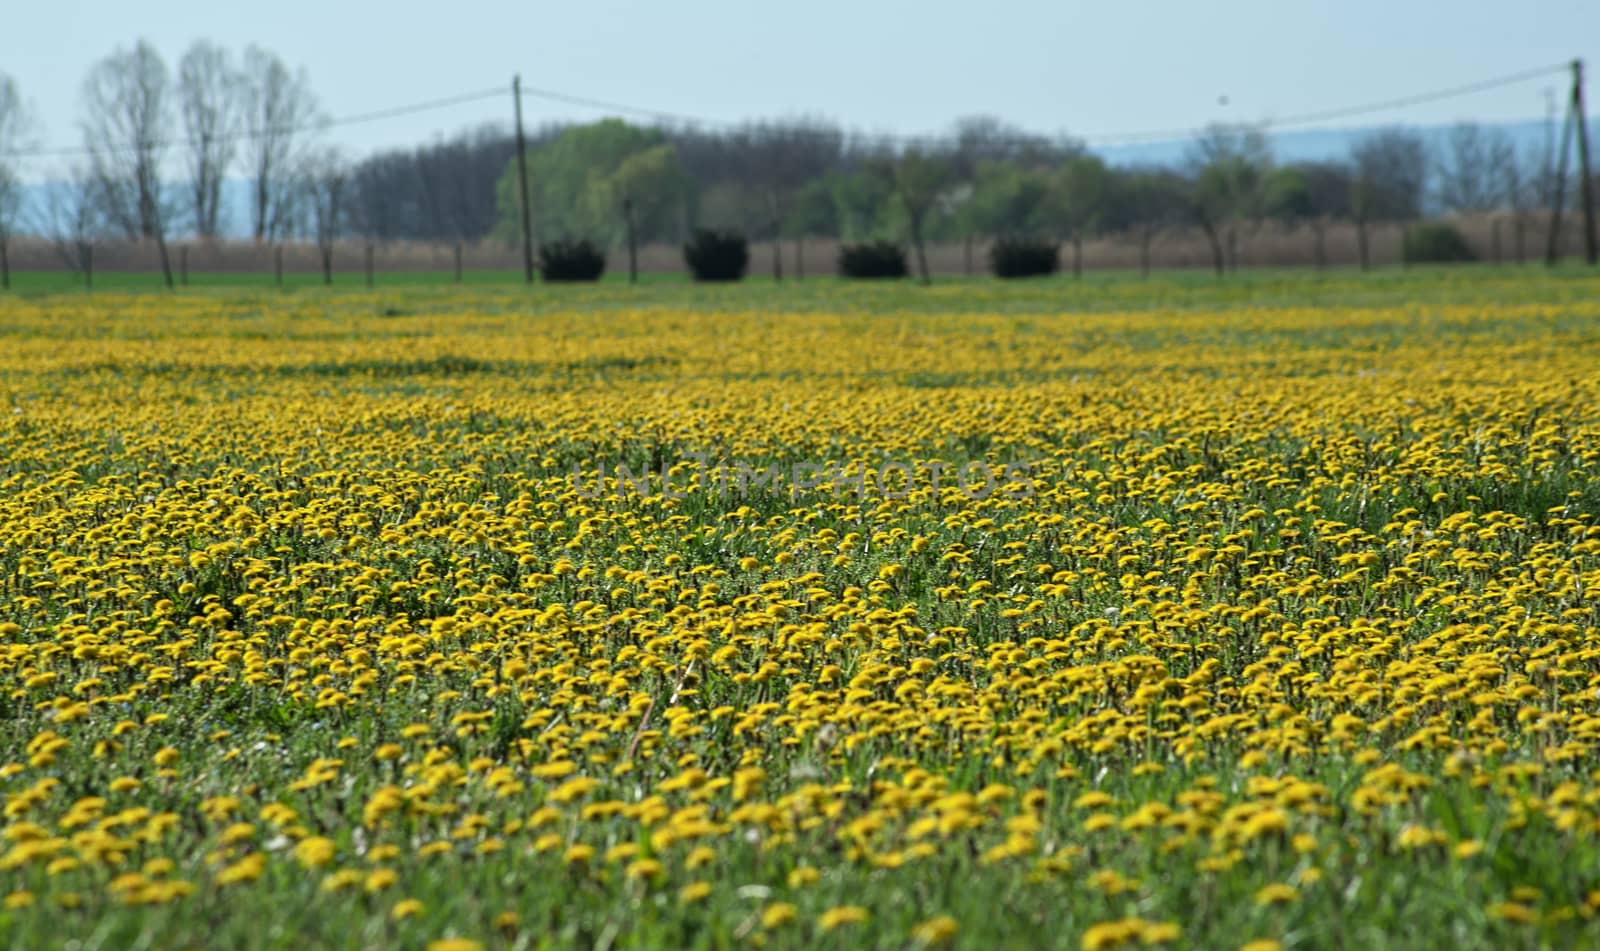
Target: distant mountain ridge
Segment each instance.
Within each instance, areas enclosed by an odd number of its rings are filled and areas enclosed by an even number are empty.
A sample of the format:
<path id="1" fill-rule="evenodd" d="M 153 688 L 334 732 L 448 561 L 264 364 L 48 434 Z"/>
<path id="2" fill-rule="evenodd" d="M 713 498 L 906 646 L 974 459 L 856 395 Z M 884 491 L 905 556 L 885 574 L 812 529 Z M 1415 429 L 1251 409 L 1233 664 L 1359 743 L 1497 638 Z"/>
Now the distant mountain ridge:
<path id="1" fill-rule="evenodd" d="M 1314 129 L 1267 132 L 1275 160 L 1283 162 L 1332 160 L 1347 157 L 1353 145 L 1365 136 L 1391 125 L 1380 124 L 1344 129 Z M 1182 164 L 1186 159 L 1191 139 L 1172 139 L 1144 143 L 1091 147 L 1091 150 L 1113 164 L 1121 166 Z M 1476 123 L 1485 129 L 1502 132 L 1510 137 L 1520 155 L 1526 160 L 1543 154 L 1550 129 L 1542 119 L 1496 123 Z M 1405 127 L 1421 134 L 1431 147 L 1437 150 L 1446 144 L 1455 123 L 1434 125 L 1405 124 Z M 1561 129 L 1558 123 L 1554 130 L 1557 148 Z"/>

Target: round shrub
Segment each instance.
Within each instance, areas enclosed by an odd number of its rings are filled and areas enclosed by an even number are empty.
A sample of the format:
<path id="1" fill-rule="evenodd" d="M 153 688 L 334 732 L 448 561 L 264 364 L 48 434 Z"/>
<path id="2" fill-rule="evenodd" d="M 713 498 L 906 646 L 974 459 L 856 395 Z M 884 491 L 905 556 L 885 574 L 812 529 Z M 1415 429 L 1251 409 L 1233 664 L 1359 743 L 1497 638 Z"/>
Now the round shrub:
<path id="1" fill-rule="evenodd" d="M 598 281 L 605 271 L 606 255 L 595 243 L 585 239 L 573 240 L 562 239 L 541 244 L 538 249 L 539 269 L 543 280 L 547 282 L 589 282 Z"/>
<path id="2" fill-rule="evenodd" d="M 1042 239 L 1019 237 L 1002 237 L 994 242 L 988 251 L 992 273 L 999 278 L 1018 278 L 1051 275 L 1059 270 L 1059 247 L 1057 243 Z"/>
<path id="3" fill-rule="evenodd" d="M 684 258 L 696 281 L 738 281 L 744 277 L 749 263 L 748 242 L 744 236 L 735 232 L 704 229 L 697 229 L 684 247 Z"/>
<path id="4" fill-rule="evenodd" d="M 1405 234 L 1402 247 L 1403 259 L 1406 263 L 1450 263 L 1471 262 L 1477 259 L 1460 230 L 1453 225 L 1441 222 L 1428 222 L 1412 226 Z"/>
<path id="5" fill-rule="evenodd" d="M 839 271 L 843 277 L 863 279 L 905 278 L 909 273 L 907 257 L 903 248 L 890 241 L 876 241 L 841 246 L 837 262 Z"/>

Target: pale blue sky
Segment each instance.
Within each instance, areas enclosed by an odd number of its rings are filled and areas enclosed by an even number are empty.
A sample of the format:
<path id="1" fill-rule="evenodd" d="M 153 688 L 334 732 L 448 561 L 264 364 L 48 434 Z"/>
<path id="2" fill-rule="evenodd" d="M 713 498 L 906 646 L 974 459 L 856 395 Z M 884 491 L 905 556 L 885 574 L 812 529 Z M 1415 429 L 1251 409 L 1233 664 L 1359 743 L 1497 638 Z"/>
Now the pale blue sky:
<path id="1" fill-rule="evenodd" d="M 789 3 L 688 0 L 649 3 L 618 0 L 500 3 L 465 0 L 375 3 L 307 0 L 238 4 L 206 0 L 9 2 L 0 36 L 0 69 L 13 75 L 43 122 L 43 145 L 77 145 L 78 86 L 93 60 L 143 35 L 173 63 L 194 38 L 207 37 L 237 50 L 253 40 L 307 70 L 328 114 L 338 117 L 505 84 L 515 71 L 531 86 L 725 120 L 800 114 L 824 115 L 865 131 L 915 133 L 941 130 L 956 116 L 988 112 L 1032 129 L 1091 137 L 1144 129 L 1191 128 L 1213 119 L 1257 120 L 1432 90 L 1583 56 L 1600 72 L 1600 1 L 1582 0 L 1351 0 L 1314 4 L 1264 0 L 1193 2 L 990 0 L 983 2 L 823 0 Z M 332 138 L 357 158 L 381 146 L 413 144 L 484 121 L 508 119 L 507 103 L 491 101 L 335 130 Z M 1554 78 L 1361 121 L 1435 122 L 1542 118 L 1545 87 L 1565 86 Z M 597 117 L 594 111 L 529 100 L 528 121 Z"/>

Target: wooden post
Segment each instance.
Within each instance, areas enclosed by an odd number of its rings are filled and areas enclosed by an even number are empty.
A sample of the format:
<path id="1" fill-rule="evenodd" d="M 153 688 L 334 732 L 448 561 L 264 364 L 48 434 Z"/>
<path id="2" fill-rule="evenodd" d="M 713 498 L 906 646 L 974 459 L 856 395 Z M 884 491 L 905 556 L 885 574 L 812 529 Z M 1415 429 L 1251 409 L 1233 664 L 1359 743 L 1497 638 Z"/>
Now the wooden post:
<path id="1" fill-rule="evenodd" d="M 276 287 L 280 289 L 283 287 L 283 246 L 280 244 L 274 246 L 274 274 Z"/>
<path id="2" fill-rule="evenodd" d="M 1591 176 L 1583 91 L 1583 61 L 1576 58 L 1573 62 L 1572 114 L 1575 121 L 1578 144 L 1580 191 L 1583 207 L 1585 238 L 1585 256 L 1587 264 L 1594 266 L 1600 253 L 1600 241 L 1597 237 L 1597 227 Z"/>
<path id="3" fill-rule="evenodd" d="M 781 209 L 777 191 L 773 188 L 768 193 L 772 232 L 772 259 L 773 275 L 775 282 L 781 281 L 783 276 L 782 265 L 782 250 L 781 246 L 782 238 L 782 220 Z"/>
<path id="4" fill-rule="evenodd" d="M 162 271 L 164 285 L 169 291 L 175 287 L 174 275 L 172 270 L 168 246 L 165 239 L 163 228 L 157 228 L 155 238 L 160 266 Z"/>
<path id="5" fill-rule="evenodd" d="M 463 279 L 463 252 L 462 243 L 458 241 L 454 246 L 454 283 L 461 284 Z"/>
<path id="6" fill-rule="evenodd" d="M 365 282 L 368 289 L 374 288 L 375 249 L 373 243 L 369 241 L 365 247 L 365 260 L 364 264 L 365 270 Z"/>
<path id="7" fill-rule="evenodd" d="M 623 209 L 625 220 L 629 273 L 629 284 L 637 283 L 637 240 L 633 202 L 630 196 L 624 198 Z"/>
<path id="8" fill-rule="evenodd" d="M 532 285 L 534 277 L 530 200 L 526 158 L 526 143 L 523 124 L 520 88 L 520 74 L 513 78 L 513 93 L 515 105 L 515 132 L 519 190 L 525 283 Z"/>
<path id="9" fill-rule="evenodd" d="M 185 287 L 189 286 L 189 246 L 185 244 L 179 247 L 180 281 L 181 285 Z"/>
<path id="10" fill-rule="evenodd" d="M 1546 254 L 1546 266 L 1553 266 L 1558 262 L 1560 255 L 1560 239 L 1562 211 L 1567 173 L 1567 155 L 1570 150 L 1570 140 L 1572 132 L 1572 119 L 1570 112 L 1564 124 L 1558 157 Z"/>

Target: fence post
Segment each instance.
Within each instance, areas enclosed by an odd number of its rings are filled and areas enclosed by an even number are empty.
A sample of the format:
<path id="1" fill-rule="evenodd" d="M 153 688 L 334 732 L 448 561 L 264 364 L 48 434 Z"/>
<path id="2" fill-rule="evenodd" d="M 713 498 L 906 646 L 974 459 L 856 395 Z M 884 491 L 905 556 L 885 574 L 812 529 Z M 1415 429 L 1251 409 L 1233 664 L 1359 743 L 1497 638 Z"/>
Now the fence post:
<path id="1" fill-rule="evenodd" d="M 632 197 L 625 197 L 623 203 L 627 237 L 627 246 L 629 265 L 629 283 L 637 283 L 637 239 Z"/>

